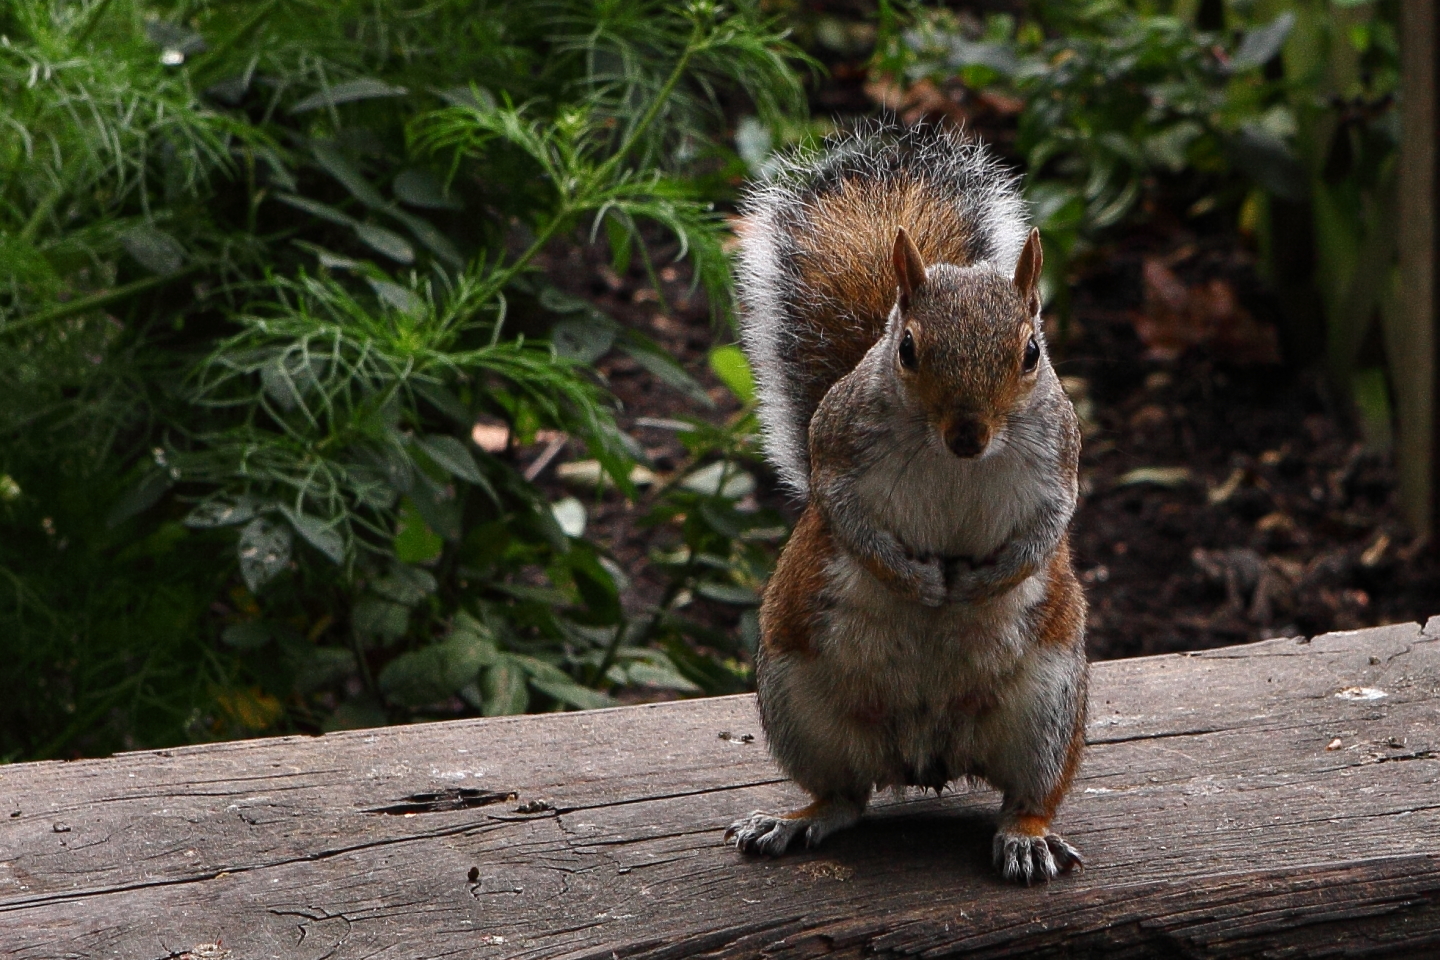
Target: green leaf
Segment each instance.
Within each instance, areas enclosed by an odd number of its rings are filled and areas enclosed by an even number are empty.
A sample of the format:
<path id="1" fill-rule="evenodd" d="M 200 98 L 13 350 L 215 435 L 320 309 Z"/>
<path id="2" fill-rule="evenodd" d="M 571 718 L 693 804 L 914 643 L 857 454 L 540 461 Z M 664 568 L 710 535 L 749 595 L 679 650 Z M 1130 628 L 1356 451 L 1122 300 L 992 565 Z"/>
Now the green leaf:
<path id="1" fill-rule="evenodd" d="M 265 517 L 256 517 L 242 529 L 237 545 L 237 553 L 243 578 L 252 593 L 257 593 L 261 587 L 289 565 L 292 547 L 292 535 L 289 527 L 272 521 Z"/>
<path id="2" fill-rule="evenodd" d="M 438 702 L 448 697 L 456 689 L 450 686 L 443 652 L 435 646 L 403 654 L 391 661 L 382 669 L 377 678 L 378 686 L 387 699 L 404 706 L 417 707 Z"/>
<path id="3" fill-rule="evenodd" d="M 370 728 L 384 726 L 389 722 L 389 718 L 381 706 L 370 694 L 366 693 L 342 703 L 322 725 L 322 729 L 326 732 L 342 730 Z"/>
<path id="4" fill-rule="evenodd" d="M 374 580 L 369 586 L 374 592 L 387 599 L 406 606 L 414 606 L 439 588 L 436 579 L 429 571 L 413 566 L 400 564 L 395 566 L 386 574 Z"/>
<path id="5" fill-rule="evenodd" d="M 359 239 L 368 246 L 385 256 L 403 264 L 413 263 L 415 258 L 413 247 L 400 235 L 383 227 L 361 222 L 353 222 L 351 226 Z"/>
<path id="6" fill-rule="evenodd" d="M 262 621 L 256 620 L 232 624 L 222 632 L 221 639 L 227 645 L 240 650 L 252 650 L 261 648 L 271 642 L 272 634 L 269 625 Z"/>
<path id="7" fill-rule="evenodd" d="M 439 384 L 416 381 L 411 384 L 411 389 L 437 410 L 468 430 L 473 426 L 476 418 L 454 393 Z"/>
<path id="8" fill-rule="evenodd" d="M 657 651 L 649 651 L 646 659 L 634 662 L 625 666 L 624 671 L 629 682 L 633 684 L 689 693 L 698 693 L 702 692 L 699 686 L 681 674 L 667 656 Z"/>
<path id="9" fill-rule="evenodd" d="M 464 266 L 464 258 L 459 251 L 443 233 L 427 220 L 396 209 L 390 209 L 389 214 L 404 224 L 416 238 L 440 260 L 457 269 Z"/>
<path id="10" fill-rule="evenodd" d="M 977 42 L 968 40 L 956 31 L 947 38 L 949 47 L 945 63 L 954 70 L 974 66 L 984 66 L 1004 75 L 1013 75 L 1020 70 L 1022 63 L 1008 46 L 998 43 Z M 914 34 L 907 34 L 908 42 Z"/>
<path id="11" fill-rule="evenodd" d="M 681 483 L 682 488 L 708 496 L 722 496 L 733 500 L 743 498 L 754 491 L 756 484 L 753 476 L 734 464 L 721 461 L 706 466 L 688 475 Z"/>
<path id="12" fill-rule="evenodd" d="M 407 88 L 391 85 L 374 78 L 359 78 L 334 85 L 304 98 L 289 108 L 290 114 L 295 114 L 335 105 L 369 99 L 401 96 L 408 93 Z"/>
<path id="13" fill-rule="evenodd" d="M 186 258 L 184 247 L 171 235 L 149 224 L 139 224 L 120 234 L 120 241 L 125 250 L 138 262 L 152 273 L 164 276 L 175 273 L 182 269 Z"/>
<path id="14" fill-rule="evenodd" d="M 1232 163 L 1268 192 L 1287 200 L 1299 200 L 1305 197 L 1304 172 L 1291 147 L 1282 139 L 1256 123 L 1247 123 L 1231 139 L 1228 145 Z"/>
<path id="15" fill-rule="evenodd" d="M 312 647 L 298 664 L 295 682 L 296 691 L 303 694 L 348 678 L 357 672 L 357 664 L 353 650 L 341 647 Z"/>
<path id="16" fill-rule="evenodd" d="M 532 676 L 530 680 L 531 686 L 561 703 L 581 709 L 596 709 L 617 706 L 617 701 L 604 693 L 579 685 L 567 677 L 562 679 L 550 677 L 541 678 Z"/>
<path id="17" fill-rule="evenodd" d="M 197 505 L 182 522 L 193 529 L 208 529 L 235 525 L 252 519 L 256 514 L 256 504 L 247 497 L 241 497 L 232 503 L 222 499 L 215 499 Z"/>
<path id="18" fill-rule="evenodd" d="M 354 228 L 358 224 L 355 219 L 342 211 L 330 205 L 294 194 L 276 194 L 275 199 L 281 202 L 332 223 Z"/>
<path id="19" fill-rule="evenodd" d="M 564 319 L 555 323 L 551 330 L 551 340 L 558 356 L 583 364 L 591 364 L 609 351 L 615 342 L 616 329 L 584 319 Z"/>
<path id="20" fill-rule="evenodd" d="M 582 312 L 596 312 L 590 302 L 582 298 L 568 294 L 552 286 L 547 285 L 542 288 L 538 297 L 539 304 L 547 310 L 561 314 L 566 314 Z M 610 321 L 612 328 L 616 325 Z"/>
<path id="21" fill-rule="evenodd" d="M 334 524 L 328 524 L 316 518 L 294 510 L 284 505 L 279 505 L 279 509 L 294 528 L 305 540 L 335 563 L 343 563 L 345 556 L 345 539 L 336 530 Z"/>
<path id="22" fill-rule="evenodd" d="M 452 436 L 433 434 L 416 439 L 420 446 L 430 458 L 450 475 L 476 485 L 484 485 L 488 482 L 480 471 L 472 454 L 461 441 Z"/>
<path id="23" fill-rule="evenodd" d="M 646 370 L 662 382 L 708 408 L 714 408 L 714 403 L 702 386 L 657 344 L 635 331 L 625 330 L 618 343 L 619 348 Z"/>
<path id="24" fill-rule="evenodd" d="M 507 656 L 501 658 L 486 670 L 480 686 L 486 716 L 504 716 L 524 713 L 529 705 L 529 697 L 525 671 L 513 658 Z"/>
<path id="25" fill-rule="evenodd" d="M 714 348 L 709 353 L 708 361 L 711 369 L 716 375 L 742 403 L 749 405 L 755 403 L 755 386 L 753 376 L 747 358 L 738 347 L 727 345 Z"/>
<path id="26" fill-rule="evenodd" d="M 614 216 L 607 216 L 604 221 L 608 241 L 611 252 L 611 265 L 616 274 L 623 277 L 629 270 L 633 249 L 633 230 Z"/>
<path id="27" fill-rule="evenodd" d="M 105 523 L 108 528 L 113 528 L 155 505 L 171 487 L 172 481 L 167 471 L 162 468 L 155 468 L 147 472 L 133 487 L 117 500 L 107 515 Z"/>
<path id="28" fill-rule="evenodd" d="M 458 541 L 462 533 L 462 516 L 459 502 L 450 490 L 434 481 L 420 470 L 416 476 L 416 481 L 410 493 L 410 499 L 428 527 L 448 541 Z"/>
<path id="29" fill-rule="evenodd" d="M 386 646 L 404 636 L 409 626 L 409 609 L 403 604 L 371 596 L 363 596 L 353 604 L 351 611 L 351 625 L 357 637 L 365 641 L 378 641 Z"/>
<path id="30" fill-rule="evenodd" d="M 480 670 L 495 664 L 500 656 L 495 640 L 486 633 L 482 633 L 483 627 L 472 619 L 469 624 L 457 625 L 447 639 L 438 646 L 444 656 L 447 682 L 452 690 L 475 681 Z"/>
<path id="31" fill-rule="evenodd" d="M 393 182 L 394 193 L 402 202 L 412 206 L 428 209 L 459 210 L 464 206 L 455 198 L 446 193 L 443 183 L 430 171 L 418 168 L 410 168 L 401 172 Z"/>
<path id="32" fill-rule="evenodd" d="M 426 524 L 412 500 L 407 497 L 402 500 L 401 511 L 393 544 L 397 559 L 404 563 L 411 564 L 432 562 L 440 556 L 445 541 Z"/>
<path id="33" fill-rule="evenodd" d="M 391 281 L 367 276 L 367 281 L 381 301 L 410 317 L 419 317 L 425 312 L 425 302 L 411 290 Z"/>
<path id="34" fill-rule="evenodd" d="M 701 582 L 695 586 L 696 593 L 709 599 L 728 604 L 752 606 L 759 604 L 759 597 L 753 589 L 739 585 L 720 582 Z"/>
<path id="35" fill-rule="evenodd" d="M 1239 47 L 1231 58 L 1228 68 L 1232 73 L 1262 67 L 1280 52 L 1295 23 L 1295 13 L 1287 10 L 1281 13 L 1267 25 L 1246 30 Z"/>
<path id="36" fill-rule="evenodd" d="M 373 209 L 382 209 L 388 206 L 387 202 L 380 193 L 349 160 L 332 141 L 315 141 L 312 146 L 312 152 L 318 164 L 345 187 L 354 197 Z"/>

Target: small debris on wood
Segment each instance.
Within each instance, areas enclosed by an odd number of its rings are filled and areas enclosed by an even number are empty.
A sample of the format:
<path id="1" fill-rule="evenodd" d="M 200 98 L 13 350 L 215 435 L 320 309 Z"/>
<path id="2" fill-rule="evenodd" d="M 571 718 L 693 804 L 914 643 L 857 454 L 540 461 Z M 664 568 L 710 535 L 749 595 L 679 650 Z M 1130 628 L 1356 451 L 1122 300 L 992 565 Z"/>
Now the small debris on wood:
<path id="1" fill-rule="evenodd" d="M 549 801 L 542 799 L 534 799 L 519 804 L 515 809 L 515 813 L 526 814 L 531 814 L 553 810 L 553 806 Z"/>
<path id="2" fill-rule="evenodd" d="M 52 825 L 53 832 L 58 834 L 71 832 L 71 828 L 68 824 L 61 822 L 57 822 Z"/>
<path id="3" fill-rule="evenodd" d="M 815 880 L 828 879 L 843 882 L 851 878 L 854 872 L 853 868 L 831 861 L 823 860 L 801 863 L 798 868 L 800 872 Z"/>
<path id="4" fill-rule="evenodd" d="M 752 743 L 755 739 L 754 735 L 749 733 L 740 735 L 735 735 L 728 731 L 723 731 L 719 733 L 718 738 L 725 741 L 746 744 Z"/>
<path id="5" fill-rule="evenodd" d="M 479 872 L 478 867 L 472 866 L 467 875 L 467 881 L 470 883 L 477 883 L 479 879 Z"/>
<path id="6" fill-rule="evenodd" d="M 1327 744 L 1325 749 L 1328 751 L 1335 751 L 1342 748 L 1342 740 L 1339 738 L 1335 738 Z"/>
<path id="7" fill-rule="evenodd" d="M 1388 697 L 1388 693 L 1376 688 L 1353 686 L 1341 690 L 1334 695 L 1338 698 L 1347 700 L 1362 701 L 1375 700 Z"/>

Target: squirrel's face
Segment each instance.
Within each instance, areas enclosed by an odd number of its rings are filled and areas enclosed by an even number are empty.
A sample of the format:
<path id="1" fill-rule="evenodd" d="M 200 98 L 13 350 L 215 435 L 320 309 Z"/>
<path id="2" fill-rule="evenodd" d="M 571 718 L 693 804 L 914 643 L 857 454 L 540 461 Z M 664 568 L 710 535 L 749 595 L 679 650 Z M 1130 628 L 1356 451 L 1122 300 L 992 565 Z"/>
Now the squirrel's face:
<path id="1" fill-rule="evenodd" d="M 897 379 L 952 454 L 962 458 L 980 458 L 1003 431 L 1011 415 L 1024 407 L 1039 378 L 1044 360 L 1043 338 L 1036 326 L 1039 307 L 1037 287 L 1040 261 L 1038 233 L 1032 231 L 1012 281 L 987 266 L 963 267 L 941 264 L 925 269 L 916 251 L 900 249 L 910 240 L 902 230 L 897 241 L 896 267 L 901 289 L 891 338 Z"/>

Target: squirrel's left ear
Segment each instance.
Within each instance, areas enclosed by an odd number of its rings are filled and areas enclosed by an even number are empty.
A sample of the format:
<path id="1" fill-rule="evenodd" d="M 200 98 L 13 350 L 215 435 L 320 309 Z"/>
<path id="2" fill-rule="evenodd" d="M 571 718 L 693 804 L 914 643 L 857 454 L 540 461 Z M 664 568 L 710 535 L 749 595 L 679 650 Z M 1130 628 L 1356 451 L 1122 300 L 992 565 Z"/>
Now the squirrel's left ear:
<path id="1" fill-rule="evenodd" d="M 925 283 L 927 275 L 924 260 L 914 242 L 902 225 L 898 227 L 892 254 L 892 260 L 900 292 L 899 298 L 902 312 L 907 311 L 909 307 L 909 301 L 914 291 Z"/>
<path id="2" fill-rule="evenodd" d="M 1017 262 L 1014 278 L 1014 283 L 1027 307 L 1029 313 L 1032 317 L 1039 312 L 1040 307 L 1038 286 L 1043 264 L 1043 255 L 1039 230 L 1033 227 Z"/>

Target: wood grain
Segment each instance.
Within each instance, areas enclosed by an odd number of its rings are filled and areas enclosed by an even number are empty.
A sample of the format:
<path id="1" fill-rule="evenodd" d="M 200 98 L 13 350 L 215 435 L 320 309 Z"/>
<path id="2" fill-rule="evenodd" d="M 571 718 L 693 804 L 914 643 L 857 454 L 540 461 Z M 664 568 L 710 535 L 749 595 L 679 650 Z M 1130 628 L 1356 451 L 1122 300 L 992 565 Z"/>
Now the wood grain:
<path id="1" fill-rule="evenodd" d="M 1068 956 L 1422 956 L 1440 945 L 1440 617 L 1412 625 L 1095 665 L 1087 759 L 1057 825 L 1088 857 L 1085 872 L 1027 890 L 994 879 L 987 857 L 999 797 L 979 787 L 921 800 L 883 797 L 859 828 L 779 861 L 744 859 L 720 842 L 724 826 L 741 814 L 801 801 L 768 760 L 750 696 L 579 713 L 444 723 L 127 754 L 104 760 L 0 766 L 0 955 L 19 958 L 324 958 L 551 957 Z"/>

